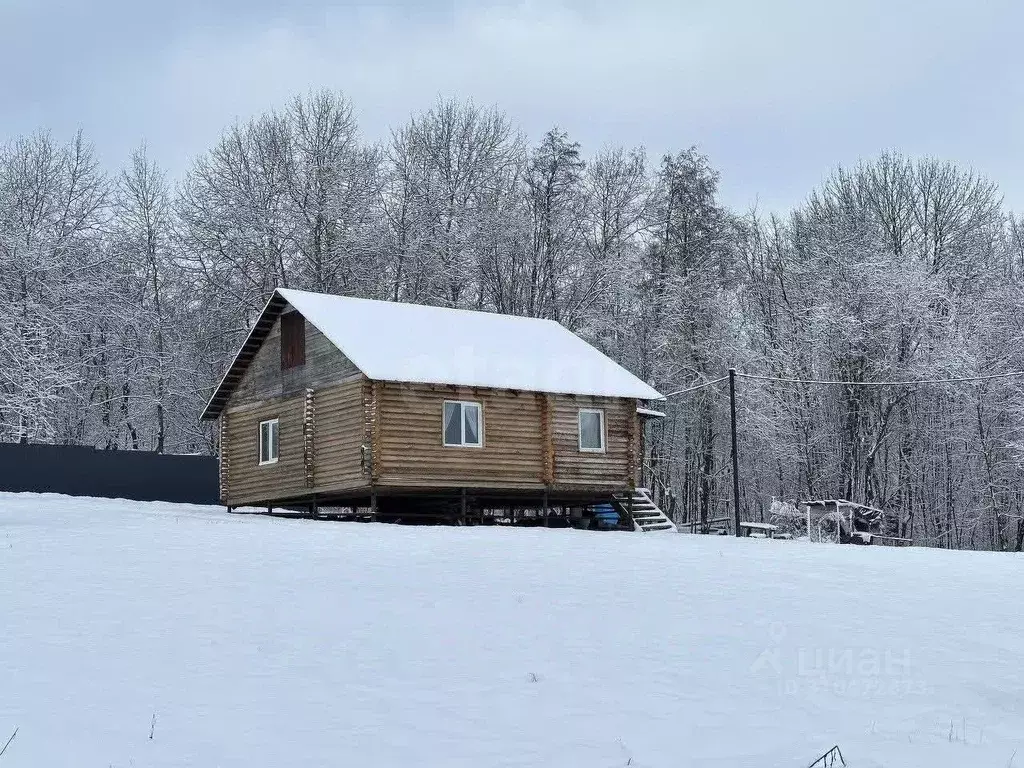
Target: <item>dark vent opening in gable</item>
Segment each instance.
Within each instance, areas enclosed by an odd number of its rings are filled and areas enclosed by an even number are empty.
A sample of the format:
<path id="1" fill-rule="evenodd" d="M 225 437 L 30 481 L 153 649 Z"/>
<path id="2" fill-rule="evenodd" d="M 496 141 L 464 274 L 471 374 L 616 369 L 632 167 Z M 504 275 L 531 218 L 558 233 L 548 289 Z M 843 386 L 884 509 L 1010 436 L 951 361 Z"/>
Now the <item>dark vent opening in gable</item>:
<path id="1" fill-rule="evenodd" d="M 284 370 L 304 365 L 305 361 L 305 321 L 303 316 L 298 312 L 293 311 L 281 316 L 281 368 Z"/>

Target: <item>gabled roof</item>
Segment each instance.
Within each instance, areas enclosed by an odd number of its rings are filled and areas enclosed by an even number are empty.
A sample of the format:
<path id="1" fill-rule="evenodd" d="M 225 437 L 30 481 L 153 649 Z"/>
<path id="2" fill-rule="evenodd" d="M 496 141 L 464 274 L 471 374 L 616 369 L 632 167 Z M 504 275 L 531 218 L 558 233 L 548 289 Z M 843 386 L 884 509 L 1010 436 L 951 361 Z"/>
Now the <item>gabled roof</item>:
<path id="1" fill-rule="evenodd" d="M 291 304 L 371 380 L 505 389 L 551 393 L 650 399 L 663 399 L 661 394 L 558 323 L 543 319 L 347 297 L 279 288 L 275 291 L 203 413 L 203 419 L 216 418 L 279 314 Z"/>
<path id="2" fill-rule="evenodd" d="M 799 502 L 802 506 L 829 508 L 827 507 L 844 508 L 853 508 L 862 512 L 877 515 L 885 514 L 883 510 L 866 505 L 861 504 L 842 499 L 820 499 L 818 500 L 808 500 Z"/>

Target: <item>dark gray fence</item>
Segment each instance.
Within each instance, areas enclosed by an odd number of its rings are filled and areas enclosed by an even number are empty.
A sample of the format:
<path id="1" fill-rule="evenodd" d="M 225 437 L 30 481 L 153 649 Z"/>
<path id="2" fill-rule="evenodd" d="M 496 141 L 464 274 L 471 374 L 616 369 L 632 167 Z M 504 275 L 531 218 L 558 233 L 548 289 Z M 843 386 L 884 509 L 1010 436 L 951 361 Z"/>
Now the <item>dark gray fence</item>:
<path id="1" fill-rule="evenodd" d="M 0 443 L 0 491 L 51 493 L 137 500 L 203 504 L 217 504 L 219 492 L 217 458 L 205 456 L 165 455 L 139 451 L 109 451 L 80 446 L 72 446 Z"/>

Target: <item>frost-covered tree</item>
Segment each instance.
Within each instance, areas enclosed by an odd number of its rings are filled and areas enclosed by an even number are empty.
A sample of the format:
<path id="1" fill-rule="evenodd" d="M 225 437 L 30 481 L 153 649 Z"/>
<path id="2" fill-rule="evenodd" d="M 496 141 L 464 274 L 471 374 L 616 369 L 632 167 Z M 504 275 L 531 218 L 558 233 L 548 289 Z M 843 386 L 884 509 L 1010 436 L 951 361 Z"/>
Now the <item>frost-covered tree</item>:
<path id="1" fill-rule="evenodd" d="M 1020 383 L 1011 380 L 974 384 L 874 387 L 855 383 L 968 377 L 987 372 L 1021 370 L 1020 347 L 1003 317 L 1020 312 L 1019 283 L 1014 284 L 1013 225 L 1003 217 L 995 187 L 971 172 L 928 160 L 918 162 L 890 153 L 852 170 L 838 169 L 788 223 L 749 221 L 744 248 L 746 272 L 745 319 L 758 367 L 784 377 L 852 381 L 844 386 L 746 384 L 752 455 L 772 460 L 752 460 L 749 476 L 759 490 L 755 495 L 843 496 L 899 512 L 907 536 L 941 546 L 1009 546 L 1019 527 L 1019 499 L 1004 490 L 1018 484 L 1016 453 Z"/>
<path id="2" fill-rule="evenodd" d="M 351 103 L 341 94 L 322 91 L 298 96 L 281 108 L 230 126 L 174 185 L 142 148 L 108 177 L 81 133 L 64 143 L 44 132 L 10 140 L 0 150 L 0 440 L 84 443 L 99 447 L 178 452 L 213 452 L 216 439 L 196 417 L 275 285 L 558 319 L 666 393 L 721 377 L 731 367 L 788 382 L 740 379 L 740 473 L 743 516 L 766 515 L 773 498 L 844 497 L 888 509 L 900 518 L 903 534 L 927 545 L 1022 550 L 1024 539 L 1024 382 L 1014 377 L 908 386 L 873 386 L 878 381 L 965 379 L 988 373 L 1024 371 L 1024 223 L 1005 208 L 995 184 L 967 168 L 890 152 L 852 168 L 838 168 L 795 210 L 766 217 L 728 211 L 718 198 L 719 173 L 695 147 L 666 155 L 652 168 L 642 149 L 584 147 L 558 128 L 528 140 L 504 112 L 446 99 L 395 128 L 381 145 L 362 139 Z M 720 383 L 672 397 L 661 406 L 667 417 L 648 428 L 642 469 L 656 496 L 679 520 L 710 520 L 731 511 L 729 415 Z"/>
<path id="3" fill-rule="evenodd" d="M 392 296 L 415 301 L 453 306 L 480 306 L 481 298 L 476 271 L 495 243 L 495 230 L 505 225 L 499 214 L 504 198 L 498 193 L 509 180 L 517 178 L 516 165 L 521 159 L 521 140 L 506 116 L 495 109 L 483 109 L 469 102 L 441 101 L 431 110 L 411 118 L 407 125 L 394 132 L 387 154 L 384 206 L 395 251 L 391 259 Z"/>
<path id="4" fill-rule="evenodd" d="M 49 134 L 42 133 L 16 140 L 0 150 L 0 301 L 4 304 L 5 320 L 0 326 L 0 430 L 8 440 L 76 441 L 82 434 L 88 392 L 84 391 L 84 369 L 103 353 L 102 333 L 94 323 L 108 287 L 101 237 L 107 214 L 108 182 L 99 170 L 91 147 L 79 132 L 68 144 L 58 144 Z"/>

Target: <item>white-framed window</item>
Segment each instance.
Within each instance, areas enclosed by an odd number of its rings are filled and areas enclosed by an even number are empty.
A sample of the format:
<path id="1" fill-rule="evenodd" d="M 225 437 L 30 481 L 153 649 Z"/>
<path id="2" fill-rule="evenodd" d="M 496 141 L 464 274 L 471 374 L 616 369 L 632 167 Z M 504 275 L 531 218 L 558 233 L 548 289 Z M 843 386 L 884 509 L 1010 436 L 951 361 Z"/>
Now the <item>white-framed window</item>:
<path id="1" fill-rule="evenodd" d="M 606 437 L 605 422 L 605 411 L 600 409 L 580 409 L 578 417 L 579 447 L 580 452 L 605 452 Z"/>
<path id="2" fill-rule="evenodd" d="M 259 426 L 259 465 L 265 465 L 277 463 L 279 454 L 279 419 L 274 419 L 262 421 Z"/>
<path id="3" fill-rule="evenodd" d="M 449 401 L 445 400 L 443 406 L 443 418 L 442 429 L 443 445 L 449 447 L 483 447 L 483 430 L 482 409 L 480 403 L 468 401 Z"/>

